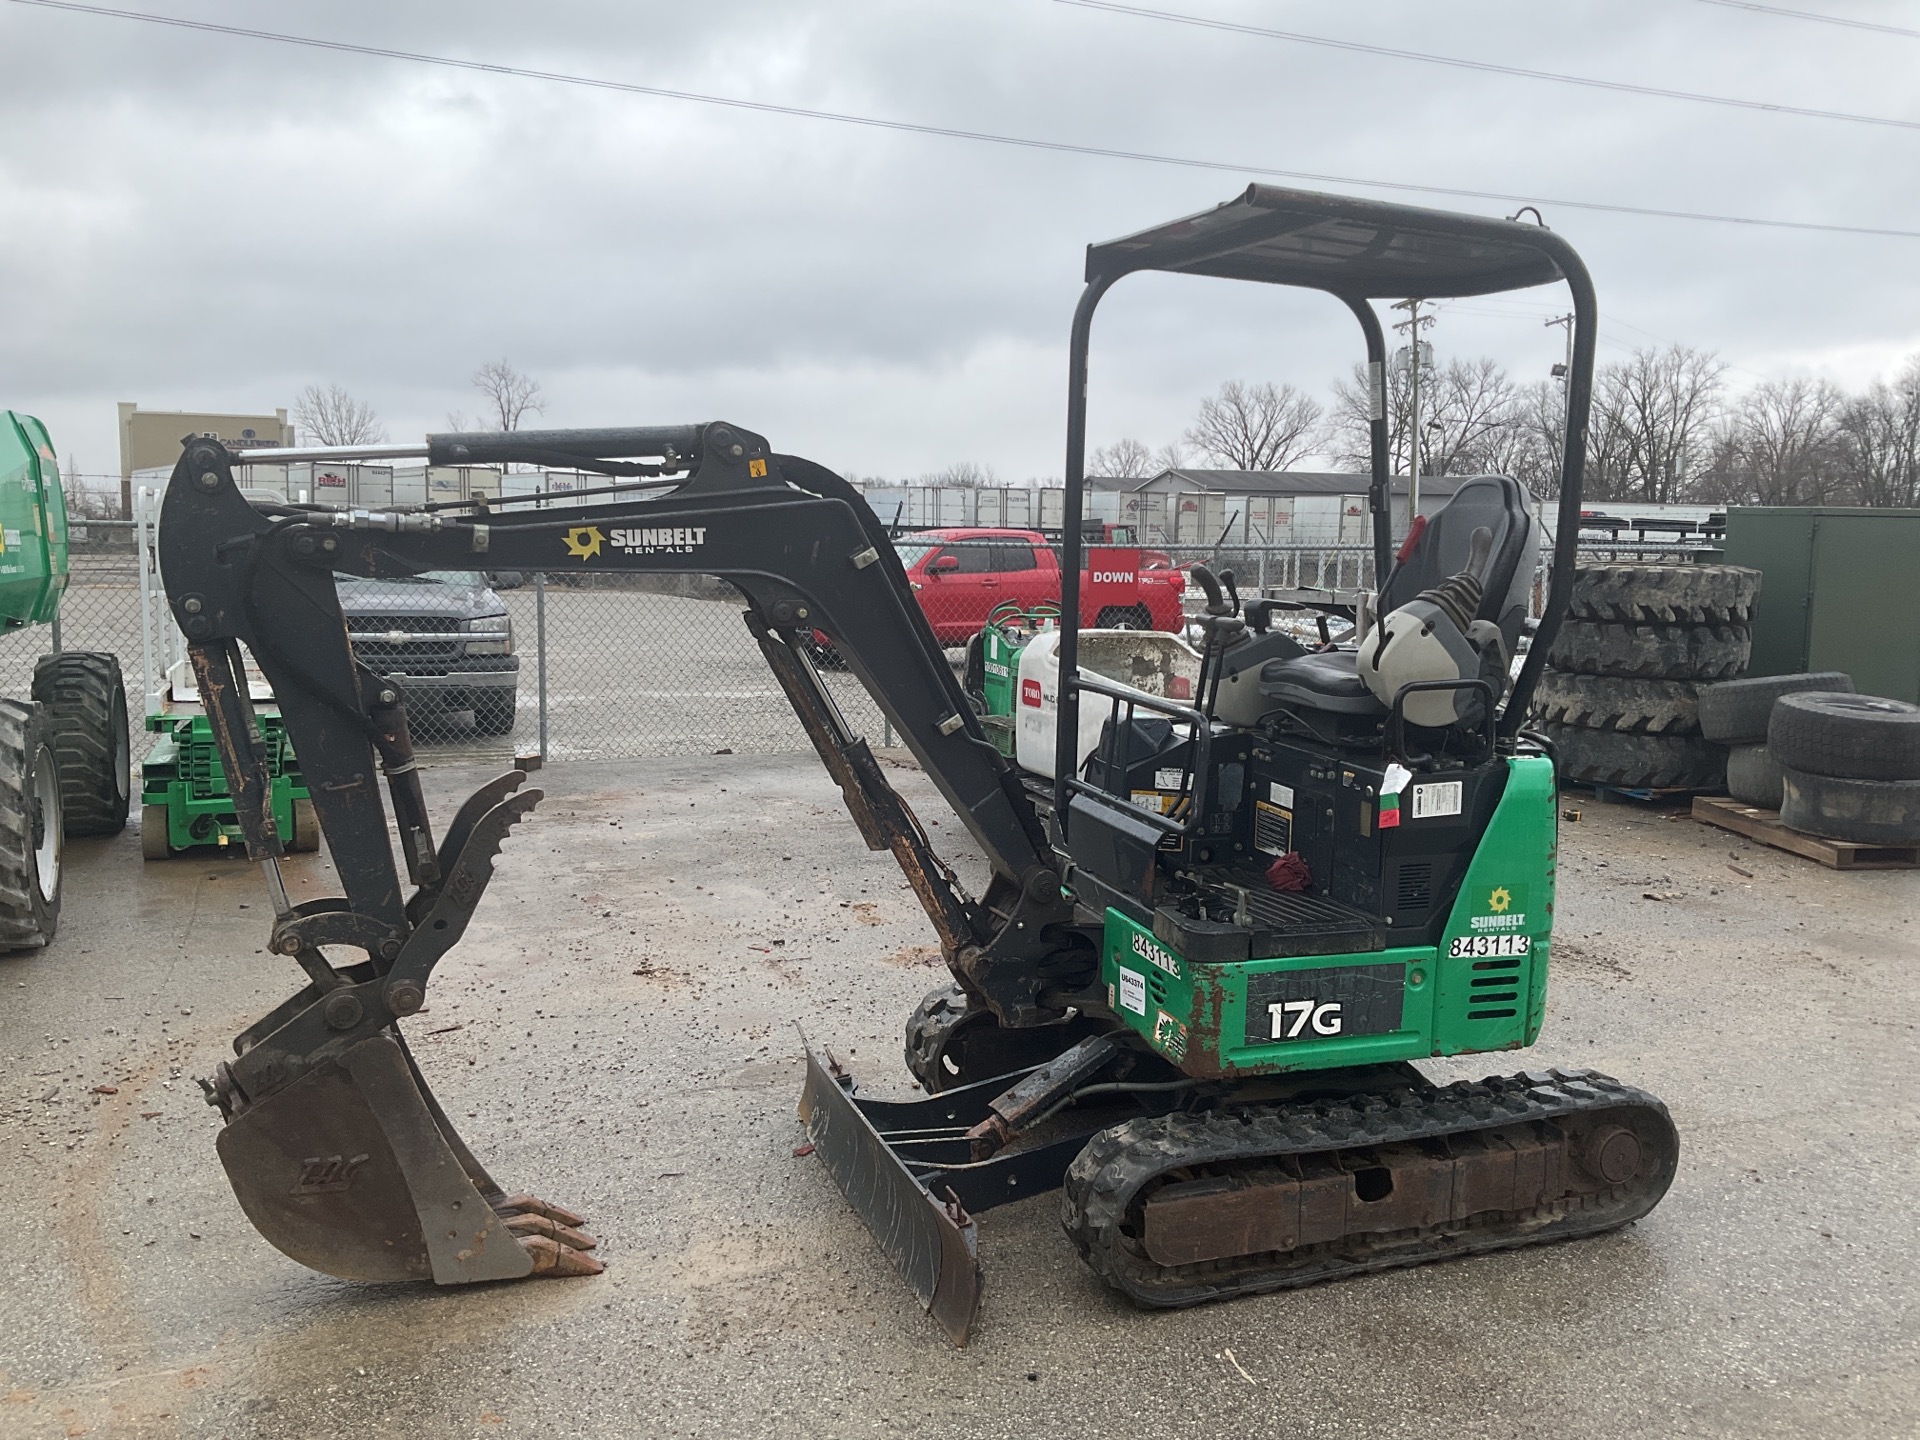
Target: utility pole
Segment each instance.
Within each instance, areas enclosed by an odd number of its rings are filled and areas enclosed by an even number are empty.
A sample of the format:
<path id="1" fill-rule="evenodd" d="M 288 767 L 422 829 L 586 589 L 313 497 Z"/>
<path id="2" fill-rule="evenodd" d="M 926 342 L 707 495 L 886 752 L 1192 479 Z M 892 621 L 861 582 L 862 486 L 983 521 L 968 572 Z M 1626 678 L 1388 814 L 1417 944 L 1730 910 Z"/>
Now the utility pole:
<path id="1" fill-rule="evenodd" d="M 1560 326 L 1565 331 L 1565 362 L 1552 368 L 1552 376 L 1562 382 L 1563 389 L 1570 383 L 1573 343 L 1573 331 L 1575 316 L 1571 313 L 1548 319 L 1543 322 L 1546 327 Z"/>
<path id="2" fill-rule="evenodd" d="M 1407 331 L 1411 414 L 1409 453 L 1409 491 L 1408 524 L 1411 529 L 1419 510 L 1419 492 L 1422 435 L 1420 405 L 1421 327 L 1434 324 L 1434 317 L 1421 315 L 1420 308 L 1425 302 L 1420 298 L 1410 298 L 1394 304 L 1393 309 L 1408 311 L 1409 319 L 1394 324 L 1395 331 Z"/>

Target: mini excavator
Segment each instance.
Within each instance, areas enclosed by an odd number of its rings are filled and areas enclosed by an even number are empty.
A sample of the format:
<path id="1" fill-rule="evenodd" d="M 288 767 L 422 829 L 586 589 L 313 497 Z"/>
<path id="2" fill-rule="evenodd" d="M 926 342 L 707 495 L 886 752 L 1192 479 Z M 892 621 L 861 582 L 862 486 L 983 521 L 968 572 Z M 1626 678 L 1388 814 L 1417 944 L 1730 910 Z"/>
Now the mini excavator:
<path id="1" fill-rule="evenodd" d="M 160 567 L 274 913 L 269 948 L 302 968 L 305 987 L 242 1034 L 205 1089 L 225 1120 L 216 1148 L 243 1209 L 265 1238 L 302 1264 L 339 1277 L 456 1283 L 597 1272 L 594 1240 L 571 1210 L 498 1185 L 455 1132 L 401 1036 L 484 893 L 504 838 L 540 797 L 515 771 L 475 791 L 435 841 L 411 744 L 404 688 L 355 661 L 333 577 L 456 569 L 708 573 L 740 590 L 746 625 L 872 849 L 892 851 L 937 933 L 951 976 L 907 1021 L 906 1063 L 922 1094 L 906 1101 L 865 1097 L 829 1053 L 808 1044 L 800 1115 L 826 1169 L 941 1328 L 963 1344 L 981 1301 L 976 1214 L 1057 1189 L 1068 1239 L 1106 1282 L 1143 1307 L 1172 1307 L 1613 1229 L 1648 1213 L 1672 1182 L 1679 1140 L 1661 1101 L 1601 1074 L 1562 1068 L 1440 1084 L 1414 1062 L 1532 1046 L 1542 1025 L 1553 919 L 1557 813 L 1552 749 L 1524 720 L 1571 587 L 1597 319 L 1593 286 L 1575 250 L 1545 226 L 1254 185 L 1218 208 L 1091 248 L 1070 336 L 1058 749 L 1052 780 L 1022 774 L 996 751 L 912 594 L 884 527 L 846 480 L 733 424 L 434 435 L 423 445 L 249 454 L 248 459 L 424 456 L 433 465 L 514 463 L 585 470 L 606 480 L 547 509 L 536 496 L 378 511 L 248 503 L 218 442 L 190 437 L 168 484 L 159 532 Z M 1176 701 L 1083 673 L 1076 663 L 1088 347 L 1095 308 L 1118 279 L 1148 270 L 1307 288 L 1333 296 L 1360 324 L 1372 397 L 1370 504 L 1378 594 L 1346 642 L 1305 646 L 1275 624 L 1290 601 L 1239 598 L 1231 573 L 1193 572 L 1207 596 L 1201 683 Z M 1570 288 L 1575 317 L 1552 583 L 1523 665 L 1513 666 L 1541 548 L 1525 495 L 1512 479 L 1475 476 L 1393 550 L 1383 338 L 1374 299 L 1483 295 L 1556 282 Z M 816 631 L 829 638 L 991 864 L 983 893 L 967 894 L 825 689 L 811 659 Z M 273 684 L 345 894 L 291 904 L 239 647 Z M 1099 745 L 1083 765 L 1076 748 L 1081 706 L 1106 712 Z"/>

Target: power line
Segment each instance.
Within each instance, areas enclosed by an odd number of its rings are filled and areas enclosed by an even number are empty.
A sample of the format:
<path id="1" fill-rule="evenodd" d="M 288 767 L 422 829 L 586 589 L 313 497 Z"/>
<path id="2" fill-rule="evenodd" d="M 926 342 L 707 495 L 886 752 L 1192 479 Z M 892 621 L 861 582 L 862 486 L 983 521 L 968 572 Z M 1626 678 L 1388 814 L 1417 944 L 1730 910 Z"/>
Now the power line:
<path id="1" fill-rule="evenodd" d="M 1594 89 L 1793 116 L 1920 131 L 1920 120 L 1859 114 L 1663 88 L 1541 70 L 1326 37 L 1120 3 L 1115 0 L 1055 0 L 1059 4 L 1135 17 L 1165 21 L 1200 28 L 1467 70 L 1577 86 Z M 1733 3 L 1729 0 L 1712 0 L 1716 3 Z"/>
<path id="2" fill-rule="evenodd" d="M 17 4 L 354 55 L 402 61 L 488 75 L 510 77 L 786 117 L 824 121 L 892 132 L 970 141 L 1009 147 L 1304 182 L 1635 216 L 1795 231 L 1920 240 L 1918 230 L 1743 216 L 1557 198 L 1547 196 L 1383 180 L 1099 146 L 867 116 L 450 57 L 79 3 L 75 0 L 9 0 Z"/>
<path id="3" fill-rule="evenodd" d="M 1743 0 L 1701 0 L 1705 3 L 1772 16 L 1802 20 L 1910 38 L 1920 38 L 1920 30 L 1832 15 L 1797 10 Z"/>

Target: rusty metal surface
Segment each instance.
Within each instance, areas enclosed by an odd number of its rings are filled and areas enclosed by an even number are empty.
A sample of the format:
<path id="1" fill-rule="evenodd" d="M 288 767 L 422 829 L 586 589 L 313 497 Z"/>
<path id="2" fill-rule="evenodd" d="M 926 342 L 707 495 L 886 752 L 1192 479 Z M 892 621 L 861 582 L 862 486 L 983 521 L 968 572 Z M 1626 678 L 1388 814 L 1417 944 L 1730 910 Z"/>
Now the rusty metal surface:
<path id="1" fill-rule="evenodd" d="M 1143 1244 L 1147 1254 L 1160 1265 L 1176 1266 L 1325 1244 L 1356 1236 L 1468 1221 L 1479 1215 L 1525 1211 L 1568 1193 L 1593 1193 L 1598 1183 L 1567 1189 L 1566 1137 L 1550 1127 L 1530 1124 L 1425 1145 L 1392 1145 L 1277 1160 L 1199 1179 L 1175 1181 L 1153 1192 L 1143 1206 Z M 1625 1183 L 1632 1170 L 1608 1183 Z"/>

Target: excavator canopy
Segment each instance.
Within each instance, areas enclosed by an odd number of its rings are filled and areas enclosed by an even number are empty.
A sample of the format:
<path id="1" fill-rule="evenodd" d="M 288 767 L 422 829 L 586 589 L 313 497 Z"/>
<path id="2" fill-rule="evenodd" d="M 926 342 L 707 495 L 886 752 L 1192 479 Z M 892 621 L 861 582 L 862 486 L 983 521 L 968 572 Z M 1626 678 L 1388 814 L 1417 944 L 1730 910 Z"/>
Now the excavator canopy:
<path id="1" fill-rule="evenodd" d="M 1254 184 L 1241 195 L 1209 210 L 1087 248 L 1086 279 L 1090 282 L 1145 269 L 1319 289 L 1355 298 L 1446 298 L 1482 295 L 1550 283 L 1567 278 L 1562 255 L 1572 256 L 1562 240 L 1539 225 Z"/>

